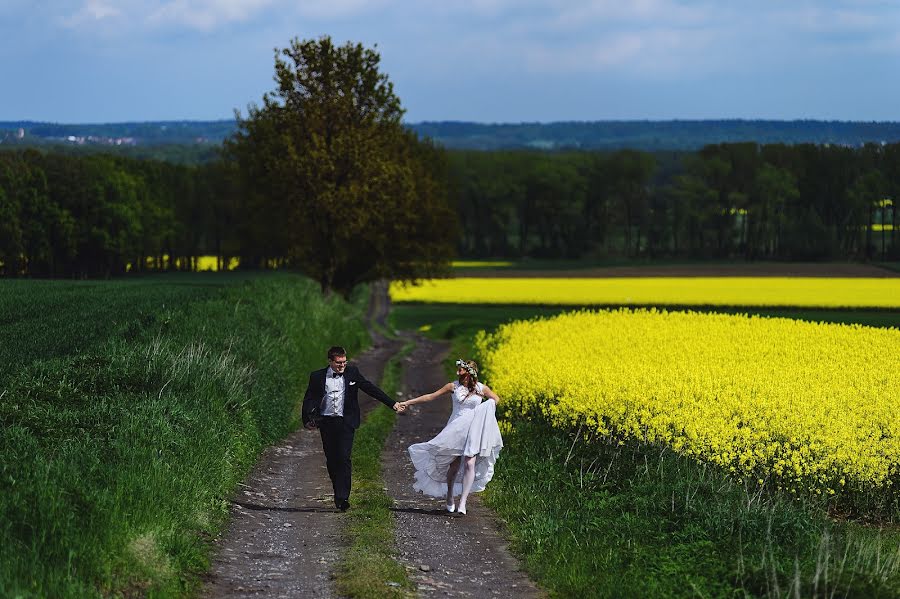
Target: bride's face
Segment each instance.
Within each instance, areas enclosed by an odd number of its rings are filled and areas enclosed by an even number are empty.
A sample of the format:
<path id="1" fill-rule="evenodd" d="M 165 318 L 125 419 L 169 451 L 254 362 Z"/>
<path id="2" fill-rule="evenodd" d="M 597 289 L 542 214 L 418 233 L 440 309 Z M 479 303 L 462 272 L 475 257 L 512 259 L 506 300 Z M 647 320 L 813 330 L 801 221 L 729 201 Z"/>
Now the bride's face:
<path id="1" fill-rule="evenodd" d="M 466 369 L 460 366 L 460 367 L 457 368 L 457 373 L 458 377 L 462 378 L 466 373 L 467 372 Z"/>

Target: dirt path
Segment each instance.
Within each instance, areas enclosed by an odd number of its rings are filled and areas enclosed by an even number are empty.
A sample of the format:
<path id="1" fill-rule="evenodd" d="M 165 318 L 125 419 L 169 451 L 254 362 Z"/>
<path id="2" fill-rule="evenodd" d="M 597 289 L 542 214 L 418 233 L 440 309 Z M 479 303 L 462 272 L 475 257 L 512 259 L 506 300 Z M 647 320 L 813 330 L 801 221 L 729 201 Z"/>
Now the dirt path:
<path id="1" fill-rule="evenodd" d="M 345 516 L 334 508 L 330 481 L 328 477 L 319 434 L 301 429 L 293 433 L 281 442 L 266 449 L 232 501 L 231 522 L 217 542 L 218 547 L 200 595 L 209 598 L 232 597 L 333 597 L 332 574 L 341 554 Z M 371 381 L 380 381 L 386 363 L 402 346 L 402 341 L 388 340 L 373 332 L 373 346 L 362 355 L 349 357 Z M 369 306 L 369 322 L 383 322 L 388 306 L 384 286 L 377 286 Z M 363 415 L 377 403 L 364 395 L 360 402 Z"/>
<path id="2" fill-rule="evenodd" d="M 300 429 L 276 445 L 266 449 L 232 501 L 231 522 L 221 536 L 200 596 L 212 598 L 255 597 L 336 597 L 331 579 L 345 543 L 343 535 L 345 516 L 333 507 L 331 490 L 318 433 Z M 528 598 L 544 596 L 520 569 L 519 564 L 509 552 L 495 517 L 473 495 L 467 517 L 448 516 L 440 501 L 411 493 L 412 472 L 405 449 L 409 444 L 430 438 L 446 424 L 450 405 L 440 400 L 419 406 L 399 419 L 386 445 L 383 464 L 388 494 L 395 499 L 396 536 L 401 558 L 418 587 L 418 596 L 464 597 L 481 596 Z M 446 382 L 441 363 L 447 347 L 418 336 L 415 349 L 404 365 L 404 392 L 416 394 L 433 390 Z M 372 381 L 379 381 L 388 360 L 403 346 L 404 340 L 386 340 L 373 330 L 374 347 L 352 360 Z M 376 286 L 369 307 L 369 321 L 383 324 L 389 307 L 385 286 Z M 366 397 L 360 403 L 365 414 L 376 402 Z"/>
<path id="3" fill-rule="evenodd" d="M 445 425 L 450 413 L 449 398 L 441 398 L 434 401 L 414 406 L 398 418 L 395 428 L 387 442 L 383 456 L 383 470 L 388 493 L 394 500 L 396 537 L 401 559 L 409 570 L 421 597 L 539 597 L 544 595 L 525 575 L 516 559 L 510 554 L 496 518 L 481 502 L 477 494 L 470 497 L 467 516 L 453 516 L 444 511 L 443 500 L 426 497 L 412 491 L 413 471 L 406 450 L 409 445 L 432 438 Z M 416 347 L 404 365 L 404 392 L 414 395 L 433 391 L 448 381 L 441 364 L 447 353 L 447 345 L 416 336 Z"/>

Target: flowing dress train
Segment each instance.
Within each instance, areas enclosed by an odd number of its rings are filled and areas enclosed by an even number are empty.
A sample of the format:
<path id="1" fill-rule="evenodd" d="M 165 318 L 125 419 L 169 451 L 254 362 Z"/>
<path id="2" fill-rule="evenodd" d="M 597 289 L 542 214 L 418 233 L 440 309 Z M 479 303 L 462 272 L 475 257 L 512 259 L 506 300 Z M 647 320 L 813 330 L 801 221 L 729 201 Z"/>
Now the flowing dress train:
<path id="1" fill-rule="evenodd" d="M 495 463 L 503 444 L 495 413 L 495 404 L 493 400 L 484 400 L 482 384 L 478 383 L 473 393 L 464 386 L 455 381 L 451 396 L 452 411 L 448 422 L 440 433 L 429 441 L 411 445 L 408 451 L 415 469 L 414 489 L 432 497 L 444 498 L 447 494 L 447 473 L 451 463 L 459 456 L 476 456 L 475 477 L 471 492 L 482 492 L 493 475 Z M 454 483 L 454 496 L 462 493 L 462 479 L 465 468 L 459 467 Z"/>

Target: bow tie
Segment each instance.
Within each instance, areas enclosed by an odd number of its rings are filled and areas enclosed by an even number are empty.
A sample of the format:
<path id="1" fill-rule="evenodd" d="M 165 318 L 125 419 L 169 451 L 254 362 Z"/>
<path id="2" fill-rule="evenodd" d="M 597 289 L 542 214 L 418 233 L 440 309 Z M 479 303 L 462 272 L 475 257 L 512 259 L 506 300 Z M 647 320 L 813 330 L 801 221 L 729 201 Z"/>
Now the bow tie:
<path id="1" fill-rule="evenodd" d="M 335 378 L 339 377 L 343 377 L 344 375 L 343 373 L 333 372 L 332 376 Z"/>

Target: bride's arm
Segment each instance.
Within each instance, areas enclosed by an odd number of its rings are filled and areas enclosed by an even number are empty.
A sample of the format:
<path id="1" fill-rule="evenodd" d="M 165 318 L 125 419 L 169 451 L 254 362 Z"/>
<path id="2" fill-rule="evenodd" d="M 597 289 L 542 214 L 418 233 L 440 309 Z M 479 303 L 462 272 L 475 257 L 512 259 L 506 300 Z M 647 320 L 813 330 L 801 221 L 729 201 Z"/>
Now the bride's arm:
<path id="1" fill-rule="evenodd" d="M 492 390 L 486 385 L 482 385 L 483 396 L 494 400 L 498 405 L 500 401 L 499 396 Z"/>
<path id="2" fill-rule="evenodd" d="M 426 394 L 401 402 L 402 405 L 407 406 L 430 401 L 446 393 L 451 392 L 453 388 L 453 382 L 449 382 L 439 389 L 431 393 Z"/>

